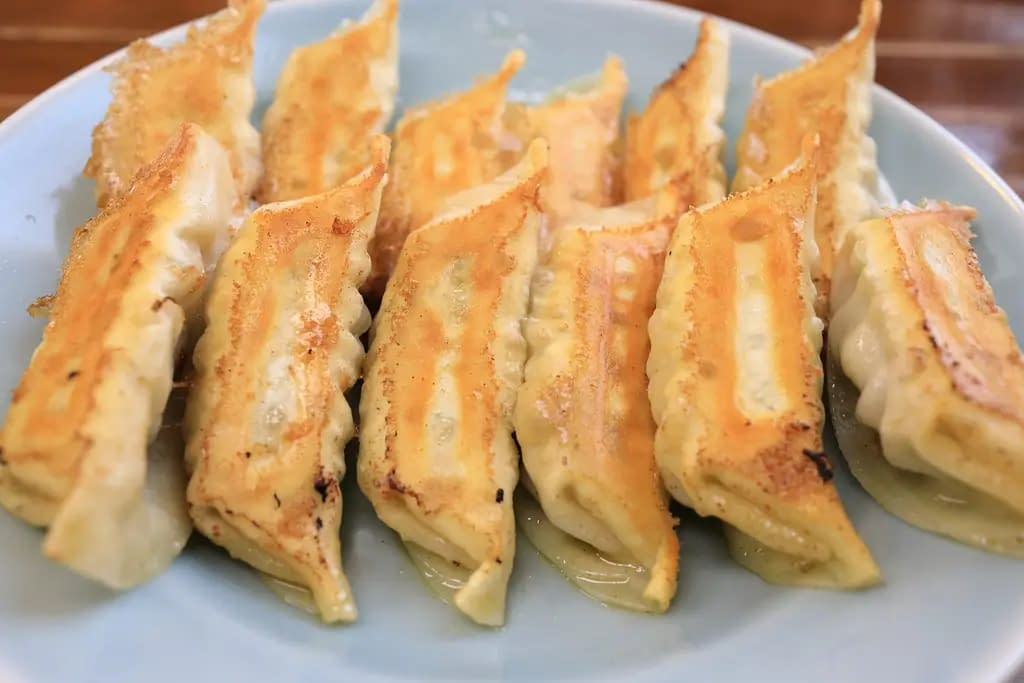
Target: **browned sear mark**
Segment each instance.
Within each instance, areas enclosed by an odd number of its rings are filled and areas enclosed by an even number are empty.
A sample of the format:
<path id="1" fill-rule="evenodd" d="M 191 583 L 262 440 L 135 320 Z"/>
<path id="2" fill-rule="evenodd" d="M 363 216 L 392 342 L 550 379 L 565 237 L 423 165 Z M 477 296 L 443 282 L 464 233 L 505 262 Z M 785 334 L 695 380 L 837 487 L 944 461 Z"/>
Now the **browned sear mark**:
<path id="1" fill-rule="evenodd" d="M 164 303 L 168 301 L 173 301 L 173 297 L 164 297 L 164 298 L 153 301 L 155 302 L 151 306 L 151 310 L 155 312 L 160 310 Z"/>
<path id="2" fill-rule="evenodd" d="M 333 222 L 331 232 L 336 235 L 345 235 L 350 233 L 356 225 L 354 223 L 341 220 L 339 217 L 335 217 Z"/>
<path id="3" fill-rule="evenodd" d="M 816 451 L 808 449 L 803 449 L 803 454 L 809 458 L 815 465 L 818 474 L 823 483 L 827 483 L 833 478 L 834 474 L 830 461 L 827 455 L 824 451 Z"/>
<path id="4" fill-rule="evenodd" d="M 318 473 L 314 481 L 314 488 L 320 496 L 322 502 L 326 502 L 328 496 L 328 492 L 331 484 L 331 480 L 324 478 L 322 472 Z"/>
<path id="5" fill-rule="evenodd" d="M 929 324 L 926 320 L 922 324 L 922 328 L 927 336 L 929 341 L 934 349 L 939 350 L 939 344 L 936 338 L 932 332 Z"/>
<path id="6" fill-rule="evenodd" d="M 40 296 L 27 307 L 27 313 L 33 318 L 42 318 L 47 317 L 50 313 L 55 296 L 51 294 Z"/>

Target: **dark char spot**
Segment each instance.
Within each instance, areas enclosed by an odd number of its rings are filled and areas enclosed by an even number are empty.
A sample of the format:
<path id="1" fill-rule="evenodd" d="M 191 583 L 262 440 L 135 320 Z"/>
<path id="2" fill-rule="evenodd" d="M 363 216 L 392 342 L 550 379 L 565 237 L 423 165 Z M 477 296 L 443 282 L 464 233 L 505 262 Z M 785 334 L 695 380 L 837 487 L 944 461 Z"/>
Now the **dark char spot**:
<path id="1" fill-rule="evenodd" d="M 939 345 L 936 339 L 932 333 L 929 325 L 927 321 L 922 323 L 922 327 L 934 349 L 938 349 Z"/>
<path id="2" fill-rule="evenodd" d="M 322 520 L 318 515 L 315 519 L 315 526 L 317 530 L 321 530 L 323 526 L 323 524 Z"/>
<path id="3" fill-rule="evenodd" d="M 504 498 L 504 492 L 503 488 L 498 488 L 496 492 L 495 501 L 499 504 L 503 502 Z"/>
<path id="4" fill-rule="evenodd" d="M 321 497 L 322 502 L 325 502 L 327 498 L 330 482 L 324 478 L 321 471 L 316 477 L 314 483 L 314 488 Z"/>
<path id="5" fill-rule="evenodd" d="M 822 451 L 815 451 L 808 449 L 803 449 L 803 454 L 809 458 L 815 465 L 817 472 L 823 483 L 826 483 L 833 478 L 833 470 L 827 454 Z"/>

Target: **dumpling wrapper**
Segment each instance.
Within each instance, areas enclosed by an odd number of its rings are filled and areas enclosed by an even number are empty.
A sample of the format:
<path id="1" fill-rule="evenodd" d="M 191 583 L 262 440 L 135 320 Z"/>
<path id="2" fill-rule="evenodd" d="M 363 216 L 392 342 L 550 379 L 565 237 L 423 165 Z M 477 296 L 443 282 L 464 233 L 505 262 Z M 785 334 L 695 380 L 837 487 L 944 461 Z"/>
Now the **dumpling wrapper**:
<path id="1" fill-rule="evenodd" d="M 264 118 L 261 132 L 264 172 L 256 197 L 261 202 L 282 201 L 321 193 L 331 189 L 358 173 L 372 162 L 371 140 L 382 131 L 392 116 L 398 84 L 398 0 L 376 0 L 359 22 L 344 21 L 336 32 L 319 42 L 297 48 L 291 53 L 278 81 L 275 97 Z"/>
<path id="2" fill-rule="evenodd" d="M 347 182 L 323 194 L 263 206 L 251 213 L 220 263 L 206 310 L 207 327 L 194 352 L 195 377 L 186 415 L 189 511 L 197 529 L 231 554 L 271 577 L 310 591 L 320 617 L 327 622 L 355 620 L 357 611 L 342 567 L 339 531 L 342 514 L 341 480 L 345 474 L 344 446 L 354 433 L 352 413 L 344 394 L 358 379 L 364 353 L 359 336 L 369 328 L 370 316 L 358 290 L 371 271 L 367 247 L 375 228 L 386 174 L 389 142 L 385 135 L 372 140 L 372 164 Z"/>
<path id="3" fill-rule="evenodd" d="M 703 514 L 725 520 L 730 550 L 737 561 L 770 582 L 837 588 L 864 587 L 879 581 L 879 569 L 847 517 L 834 486 L 827 456 L 822 451 L 822 323 L 813 312 L 814 289 L 809 275 L 816 252 L 813 236 L 815 159 L 809 152 L 800 166 L 762 186 L 683 215 L 672 238 L 649 329 L 653 348 L 648 362 L 649 394 L 657 427 L 655 454 L 666 486 L 676 499 Z"/>
<path id="4" fill-rule="evenodd" d="M 31 524 L 50 527 L 43 545 L 44 554 L 83 575 L 119 590 L 137 585 L 165 569 L 180 552 L 191 531 L 184 498 L 184 475 L 175 430 L 161 430 L 161 419 L 171 391 L 175 363 L 187 342 L 185 332 L 189 313 L 198 312 L 206 272 L 228 244 L 228 224 L 236 196 L 228 158 L 217 141 L 192 124 L 183 126 L 153 163 L 138 172 L 129 191 L 76 231 L 42 340 L 15 391 L 3 431 L 0 459 L 0 504 Z"/>
<path id="5" fill-rule="evenodd" d="M 430 220 L 449 196 L 492 180 L 501 173 L 503 161 L 500 151 L 504 134 L 501 122 L 504 111 L 508 83 L 525 62 L 525 55 L 520 49 L 509 53 L 499 71 L 465 91 L 438 101 L 425 103 L 407 110 L 399 121 L 393 134 L 394 146 L 391 157 L 390 180 L 385 189 L 377 232 L 371 244 L 372 275 L 364 290 L 369 298 L 380 299 L 407 235 Z"/>
<path id="6" fill-rule="evenodd" d="M 679 215 L 680 202 L 673 191 L 614 208 L 578 210 L 556 233 L 550 250 L 534 277 L 526 335 L 529 353 L 515 408 L 515 430 L 530 491 L 538 499 L 547 520 L 538 515 L 517 515 L 533 544 L 583 591 L 599 600 L 640 611 L 665 612 L 676 590 L 679 544 L 654 456 L 655 427 L 647 396 L 646 362 L 651 348 L 646 325 L 652 313 L 669 237 Z M 550 523 L 589 550 L 575 563 L 572 559 L 571 541 L 548 542 L 535 532 L 536 525 Z M 595 582 L 593 574 L 620 571 L 623 576 Z"/>
<path id="7" fill-rule="evenodd" d="M 922 208 L 906 206 L 885 217 L 861 223 L 850 230 L 837 258 L 832 296 L 833 317 L 829 335 L 831 369 L 830 402 L 839 444 L 856 478 L 884 508 L 914 525 L 990 551 L 1024 557 L 1024 359 L 1002 309 L 998 307 L 969 241 L 973 209 L 935 202 Z"/>
<path id="8" fill-rule="evenodd" d="M 691 57 L 655 90 L 646 109 L 640 114 L 631 114 L 627 122 L 626 149 L 622 172 L 625 201 L 635 201 L 651 195 L 670 182 L 682 189 L 684 206 L 698 206 L 725 198 L 726 178 L 722 158 L 726 137 L 720 125 L 725 109 L 725 97 L 728 85 L 729 35 L 717 20 L 706 18 L 701 22 L 697 42 Z"/>
<path id="9" fill-rule="evenodd" d="M 395 530 L 407 544 L 433 553 L 448 572 L 469 574 L 453 597 L 456 608 L 478 623 L 495 626 L 504 623 L 507 582 L 513 566 L 515 547 L 513 496 L 518 477 L 518 454 L 512 435 L 512 410 L 522 377 L 527 348 L 519 324 L 527 312 L 530 280 L 536 261 L 539 225 L 538 190 L 547 169 L 547 145 L 537 140 L 519 164 L 491 182 L 453 196 L 437 216 L 408 237 L 376 318 L 366 361 L 360 407 L 359 484 L 383 522 Z"/>
<path id="10" fill-rule="evenodd" d="M 184 123 L 198 124 L 221 143 L 228 152 L 236 187 L 238 211 L 243 209 L 259 178 L 261 171 L 259 134 L 249 121 L 255 98 L 252 68 L 254 29 L 265 7 L 266 0 L 229 0 L 227 8 L 201 23 L 190 25 L 185 41 L 166 48 L 157 47 L 145 40 L 137 40 L 129 46 L 124 57 L 109 68 L 113 75 L 112 100 L 103 119 L 94 129 L 92 152 L 83 172 L 96 181 L 97 205 L 101 208 L 127 190 L 136 171 L 156 157 L 172 134 Z"/>
<path id="11" fill-rule="evenodd" d="M 615 182 L 620 172 L 619 125 L 623 102 L 628 89 L 628 79 L 621 60 L 616 56 L 609 56 L 605 62 L 600 74 L 569 85 L 543 103 L 532 105 L 518 103 L 510 104 L 505 115 L 505 125 L 513 138 L 520 143 L 512 148 L 513 158 L 534 139 L 542 138 L 548 141 L 550 148 L 550 167 L 548 180 L 542 194 L 543 204 L 548 221 L 553 229 L 570 216 L 579 202 L 600 207 L 617 204 L 620 191 Z M 542 244 L 547 241 L 542 233 Z"/>
<path id="12" fill-rule="evenodd" d="M 746 190 L 783 171 L 800 157 L 801 143 L 806 134 L 817 133 L 821 140 L 821 161 L 819 165 L 815 236 L 820 254 L 819 263 L 812 274 L 817 292 L 816 310 L 824 319 L 828 309 L 828 292 L 836 246 L 840 243 L 845 229 L 878 212 L 879 189 L 875 145 L 868 132 L 871 116 L 871 95 L 875 66 L 874 41 L 881 17 L 881 1 L 863 0 L 858 27 L 838 43 L 824 50 L 800 67 L 755 84 L 755 91 L 737 147 L 737 170 L 732 187 L 733 192 Z"/>

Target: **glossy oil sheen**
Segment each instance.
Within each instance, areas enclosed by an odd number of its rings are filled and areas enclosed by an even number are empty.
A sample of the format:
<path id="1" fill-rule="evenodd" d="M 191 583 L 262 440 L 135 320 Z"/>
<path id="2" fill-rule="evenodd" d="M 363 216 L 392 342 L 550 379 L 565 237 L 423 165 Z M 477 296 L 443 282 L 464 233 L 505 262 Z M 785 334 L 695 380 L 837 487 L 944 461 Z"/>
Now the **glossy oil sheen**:
<path id="1" fill-rule="evenodd" d="M 885 572 L 885 585 L 865 592 L 846 593 L 772 587 L 732 562 L 717 528 L 683 519 L 680 591 L 667 615 L 655 616 L 604 607 L 573 588 L 520 537 L 510 589 L 507 627 L 497 630 L 476 627 L 427 591 L 394 534 L 380 524 L 349 476 L 345 482 L 343 553 L 361 616 L 352 626 L 325 627 L 266 590 L 256 573 L 197 538 L 167 573 L 139 589 L 118 597 L 44 560 L 38 552 L 42 534 L 0 513 L 0 681 L 115 681 L 247 680 L 383 681 L 504 678 L 510 680 L 661 680 L 998 681 L 1024 656 L 1024 597 L 1021 561 L 985 554 L 902 524 L 862 493 L 839 466 L 839 486 L 849 513 Z M 610 50 L 622 55 L 631 80 L 627 107 L 642 108 L 651 90 L 688 54 L 696 35 L 697 14 L 637 0 L 406 0 L 401 13 L 400 107 L 464 87 L 499 63 L 509 48 L 524 47 L 529 61 L 510 86 L 512 98 L 535 98 L 582 73 L 597 70 Z M 94 68 L 73 78 L 0 126 L 0 343 L 0 389 L 13 388 L 41 333 L 43 321 L 29 319 L 23 310 L 36 296 L 51 292 L 72 230 L 93 211 L 93 187 L 79 173 L 89 153 L 89 131 L 106 108 L 108 76 Z M 1002 182 L 938 126 L 891 94 L 877 90 L 872 134 L 878 143 L 880 166 L 901 198 L 936 196 L 979 208 L 976 245 L 985 271 L 1018 334 L 1024 337 L 1024 208 Z M 276 77 L 291 47 L 322 38 L 345 17 L 358 17 L 368 1 L 296 0 L 272 4 L 260 25 L 255 58 L 259 115 L 269 102 Z M 798 63 L 802 51 L 764 34 L 730 25 L 733 41 L 725 126 L 731 150 L 743 120 L 755 72 L 771 74 Z M 585 31 L 586 40 L 567 40 L 569 28 Z M 830 437 L 826 439 L 834 460 L 841 462 Z"/>
<path id="2" fill-rule="evenodd" d="M 515 498 L 515 511 L 519 528 L 530 542 L 566 579 L 584 593 L 602 604 L 640 611 L 649 611 L 649 607 L 643 598 L 643 593 L 650 579 L 646 575 L 646 570 L 640 565 L 617 561 L 604 555 L 588 544 L 564 532 L 551 523 L 533 496 L 521 490 Z"/>

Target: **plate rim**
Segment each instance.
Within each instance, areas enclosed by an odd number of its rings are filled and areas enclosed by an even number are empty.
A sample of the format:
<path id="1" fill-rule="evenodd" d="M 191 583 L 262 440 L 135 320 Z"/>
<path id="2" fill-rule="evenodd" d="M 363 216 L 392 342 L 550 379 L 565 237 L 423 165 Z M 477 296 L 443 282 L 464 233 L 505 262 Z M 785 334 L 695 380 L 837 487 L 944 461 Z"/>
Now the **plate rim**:
<path id="1" fill-rule="evenodd" d="M 964 142 L 923 110 L 891 90 L 875 82 L 871 84 L 873 98 L 909 118 L 913 125 L 922 127 L 926 132 L 950 145 L 973 172 L 983 179 L 1024 222 L 1024 200 L 1009 185 L 1006 180 Z M 695 21 L 702 17 L 712 17 L 724 24 L 732 35 L 745 35 L 750 39 L 802 59 L 813 56 L 812 50 L 765 30 L 708 12 L 662 0 L 561 0 L 567 4 L 581 7 L 602 6 L 663 15 L 685 15 Z M 15 133 L 17 128 L 37 111 L 83 80 L 105 69 L 125 54 L 127 46 L 106 55 L 75 71 L 35 96 L 0 123 L 0 143 Z M 290 12 L 291 8 L 325 6 L 341 4 L 347 0 L 290 0 L 286 2 L 269 2 L 260 21 L 273 14 Z M 203 15 L 158 32 L 139 37 L 161 45 L 182 36 L 189 25 L 212 15 Z M 544 0 L 532 0 L 535 4 Z"/>

